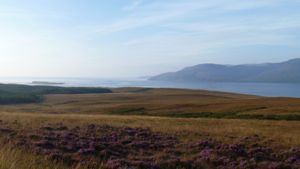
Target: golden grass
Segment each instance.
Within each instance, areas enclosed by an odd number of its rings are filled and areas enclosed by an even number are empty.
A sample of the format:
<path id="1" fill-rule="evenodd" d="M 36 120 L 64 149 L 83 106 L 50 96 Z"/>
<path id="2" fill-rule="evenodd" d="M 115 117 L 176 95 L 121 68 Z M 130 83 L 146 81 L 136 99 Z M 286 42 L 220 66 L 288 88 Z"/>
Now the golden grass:
<path id="1" fill-rule="evenodd" d="M 32 154 L 24 152 L 23 151 L 10 148 L 6 147 L 2 147 L 1 149 L 0 147 L 0 169 L 65 169 L 70 168 L 62 164 L 58 164 L 47 160 Z M 74 169 L 76 169 L 75 166 Z"/>
<path id="2" fill-rule="evenodd" d="M 238 120 L 216 119 L 195 119 L 173 118 L 138 116 L 123 116 L 101 115 L 80 115 L 76 114 L 62 115 L 36 114 L 12 113 L 0 113 L 0 119 L 8 123 L 17 128 L 36 128 L 49 123 L 63 123 L 63 124 L 71 127 L 93 124 L 119 126 L 142 127 L 148 127 L 155 131 L 157 131 L 174 134 L 183 140 L 194 140 L 209 136 L 216 138 L 225 142 L 231 142 L 237 140 L 241 137 L 257 134 L 265 137 L 268 139 L 272 139 L 276 142 L 286 146 L 300 146 L 300 123 L 296 121 L 283 121 L 261 120 Z"/>
<path id="3" fill-rule="evenodd" d="M 47 95 L 44 103 L 40 104 L 33 104 L 5 106 L 0 106 L 0 111 L 19 112 L 48 113 L 68 113 L 75 114 L 73 113 L 86 114 L 86 113 L 93 114 L 101 114 L 110 112 L 113 110 L 125 107 L 144 107 L 152 111 L 164 111 L 173 107 L 178 108 L 182 106 L 183 110 L 197 106 L 201 106 L 209 104 L 213 104 L 221 102 L 245 98 L 249 99 L 257 97 L 251 96 L 234 94 L 214 92 L 191 90 L 165 89 L 155 89 L 138 92 L 130 90 L 120 89 L 116 93 L 106 94 L 91 94 L 69 95 Z"/>
<path id="4" fill-rule="evenodd" d="M 46 96 L 46 101 L 40 104 L 35 104 L 3 106 L 0 107 L 0 111 L 4 112 L 35 113 L 60 114 L 107 114 L 124 110 L 128 110 L 143 109 L 143 112 L 148 114 L 159 115 L 166 113 L 191 113 L 210 112 L 214 113 L 237 112 L 240 114 L 265 115 L 300 115 L 300 99 L 292 98 L 276 98 L 260 97 L 227 93 L 217 92 L 213 92 L 198 90 L 161 89 L 150 89 L 130 88 L 128 89 L 115 89 L 113 94 L 92 94 L 70 95 L 50 95 Z"/>

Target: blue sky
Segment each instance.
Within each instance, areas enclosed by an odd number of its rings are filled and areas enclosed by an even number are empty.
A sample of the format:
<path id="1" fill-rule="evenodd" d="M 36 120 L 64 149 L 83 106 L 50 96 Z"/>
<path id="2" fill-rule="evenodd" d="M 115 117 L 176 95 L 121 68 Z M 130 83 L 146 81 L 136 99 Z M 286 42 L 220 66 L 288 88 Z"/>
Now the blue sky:
<path id="1" fill-rule="evenodd" d="M 153 75 L 163 72 L 174 71 L 187 66 L 203 63 L 237 64 L 246 63 L 279 62 L 300 56 L 300 0 L 104 0 L 0 0 L 0 55 L 1 59 L 0 76 L 79 77 L 131 77 Z"/>

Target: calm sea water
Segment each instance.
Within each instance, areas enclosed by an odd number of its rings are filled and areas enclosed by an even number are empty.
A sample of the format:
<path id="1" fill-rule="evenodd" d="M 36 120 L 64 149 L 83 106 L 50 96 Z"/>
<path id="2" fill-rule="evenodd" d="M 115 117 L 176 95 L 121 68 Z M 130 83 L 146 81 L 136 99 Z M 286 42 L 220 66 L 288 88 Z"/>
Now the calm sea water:
<path id="1" fill-rule="evenodd" d="M 169 82 L 153 81 L 149 81 L 145 79 L 107 79 L 85 78 L 0 78 L 0 83 L 8 83 L 27 84 L 31 85 L 33 81 L 61 82 L 65 84 L 59 86 L 64 86 L 99 87 L 143 87 L 166 88 L 176 88 L 197 89 L 201 89 L 217 91 L 233 92 L 240 93 L 257 95 L 266 96 L 275 96 L 292 97 L 296 97 L 300 98 L 300 84 L 295 83 L 291 84 L 287 83 L 181 83 Z"/>

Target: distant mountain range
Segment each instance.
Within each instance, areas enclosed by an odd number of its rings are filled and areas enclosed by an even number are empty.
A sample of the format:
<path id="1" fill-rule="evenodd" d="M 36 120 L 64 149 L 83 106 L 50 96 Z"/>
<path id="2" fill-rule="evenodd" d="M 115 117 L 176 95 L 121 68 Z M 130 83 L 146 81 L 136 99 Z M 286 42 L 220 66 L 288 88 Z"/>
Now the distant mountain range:
<path id="1" fill-rule="evenodd" d="M 149 78 L 149 80 L 165 81 L 188 82 L 260 82 L 277 83 L 275 82 L 284 83 L 300 83 L 300 58 L 296 58 L 285 62 L 279 63 L 252 64 L 238 65 L 230 65 L 208 64 L 201 64 L 194 66 L 185 68 L 179 71 L 175 72 L 171 72 L 162 74 Z"/>

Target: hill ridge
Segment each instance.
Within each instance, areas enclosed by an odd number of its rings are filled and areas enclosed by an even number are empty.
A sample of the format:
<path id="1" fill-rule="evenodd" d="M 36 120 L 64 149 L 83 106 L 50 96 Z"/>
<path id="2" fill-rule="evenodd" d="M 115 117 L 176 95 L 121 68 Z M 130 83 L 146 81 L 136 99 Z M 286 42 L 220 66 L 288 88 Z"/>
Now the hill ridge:
<path id="1" fill-rule="evenodd" d="M 192 82 L 266 82 L 270 83 L 274 82 L 285 83 L 300 83 L 300 58 L 296 58 L 284 62 L 276 63 L 249 64 L 231 65 L 227 65 L 208 63 L 187 67 L 175 72 L 169 72 L 158 75 L 150 78 L 149 80 L 170 81 L 175 81 L 179 82 L 183 81 L 187 82 L 191 81 Z"/>

